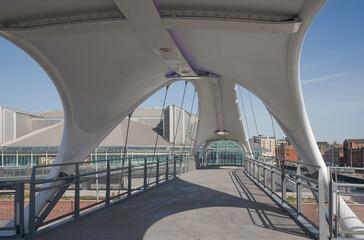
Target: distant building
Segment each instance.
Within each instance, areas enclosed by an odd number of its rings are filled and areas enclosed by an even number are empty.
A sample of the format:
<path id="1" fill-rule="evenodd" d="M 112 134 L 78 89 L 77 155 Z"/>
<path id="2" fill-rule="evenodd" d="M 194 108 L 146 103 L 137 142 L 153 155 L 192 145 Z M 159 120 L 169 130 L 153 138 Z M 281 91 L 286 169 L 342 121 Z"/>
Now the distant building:
<path id="1" fill-rule="evenodd" d="M 328 142 L 324 141 L 320 141 L 316 143 L 318 144 L 317 145 L 320 151 L 321 155 L 323 155 L 326 151 L 330 149 L 330 144 Z"/>
<path id="2" fill-rule="evenodd" d="M 341 164 L 341 165 L 345 166 L 358 167 L 363 167 L 364 165 L 364 139 L 345 139 L 343 143 L 343 150 L 344 158 Z"/>
<path id="3" fill-rule="evenodd" d="M 191 115 L 186 111 L 177 106 L 173 105 L 169 105 L 164 111 L 163 118 L 163 138 L 173 143 L 175 139 L 177 144 L 185 144 L 188 138 L 192 138 L 196 130 L 196 115 L 193 114 Z M 188 127 L 188 132 L 187 130 Z"/>
<path id="4" fill-rule="evenodd" d="M 298 154 L 293 146 L 294 145 L 289 145 L 282 143 L 278 148 L 278 152 L 277 157 L 281 159 L 293 161 L 299 161 L 300 158 Z"/>
<path id="5" fill-rule="evenodd" d="M 330 149 L 326 150 L 322 156 L 323 156 L 323 160 L 324 160 L 327 166 L 339 166 L 344 160 L 344 155 L 343 148 L 339 146 L 341 145 L 339 144 L 335 145 L 333 145 Z"/>
<path id="6" fill-rule="evenodd" d="M 287 139 L 276 139 L 273 137 L 266 137 L 262 135 L 259 135 L 259 137 L 255 139 L 259 141 L 258 144 L 260 144 L 260 147 L 268 150 L 267 155 L 268 156 L 275 156 L 276 148 L 282 144 L 282 143 L 288 145 L 288 143 Z M 254 137 L 253 138 L 254 140 Z"/>
<path id="7" fill-rule="evenodd" d="M 64 125 L 64 116 L 62 110 L 54 110 L 42 113 L 30 113 L 3 107 L 0 107 L 0 166 L 13 165 L 27 165 L 48 164 L 53 162 L 57 154 L 60 143 L 62 138 Z M 170 105 L 163 112 L 161 108 L 135 109 L 131 117 L 127 149 L 128 155 L 138 156 L 153 155 L 155 143 L 158 136 L 157 153 L 170 153 L 175 138 L 176 140 L 176 153 L 183 151 L 181 150 L 191 149 L 194 144 L 194 138 L 196 130 L 196 116 L 176 106 Z M 121 123 L 114 128 L 111 132 L 90 155 L 87 159 L 98 160 L 109 158 L 119 159 L 123 156 L 128 120 L 124 119 Z"/>
<path id="8" fill-rule="evenodd" d="M 266 137 L 264 135 L 260 134 L 257 136 L 253 136 L 252 141 L 255 143 L 260 144 L 261 143 L 261 139 L 265 139 Z"/>
<path id="9" fill-rule="evenodd" d="M 64 118 L 62 110 L 54 110 L 46 112 L 40 113 L 31 113 L 27 112 L 4 107 L 0 107 L 0 144 L 5 142 L 10 141 L 25 135 L 33 131 L 62 122 Z"/>

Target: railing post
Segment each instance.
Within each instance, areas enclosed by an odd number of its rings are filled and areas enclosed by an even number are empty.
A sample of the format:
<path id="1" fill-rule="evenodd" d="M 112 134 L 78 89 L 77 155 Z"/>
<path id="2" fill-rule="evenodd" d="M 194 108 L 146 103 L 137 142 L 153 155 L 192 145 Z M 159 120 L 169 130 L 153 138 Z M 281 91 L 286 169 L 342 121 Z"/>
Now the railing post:
<path id="1" fill-rule="evenodd" d="M 173 178 L 177 177 L 176 176 L 176 157 L 177 156 L 173 155 L 174 165 L 173 174 Z M 182 155 L 181 156 L 182 158 Z"/>
<path id="2" fill-rule="evenodd" d="M 326 223 L 325 208 L 326 210 L 324 191 L 325 191 L 324 186 L 323 174 L 319 171 L 318 174 L 319 174 L 318 178 L 319 204 L 319 239 L 323 239 L 327 238 Z"/>
<path id="3" fill-rule="evenodd" d="M 79 213 L 80 193 L 79 169 L 79 165 L 77 162 L 75 166 L 76 167 L 75 178 L 75 192 L 74 209 L 74 218 L 78 218 L 79 217 Z"/>
<path id="4" fill-rule="evenodd" d="M 147 189 L 148 186 L 147 181 L 147 158 L 145 155 L 144 160 L 144 190 Z"/>
<path id="5" fill-rule="evenodd" d="M 169 172 L 168 167 L 169 160 L 169 156 L 167 154 L 166 159 L 166 170 L 165 168 L 166 174 L 166 180 L 164 181 L 168 181 L 169 175 L 168 177 Z"/>
<path id="6" fill-rule="evenodd" d="M 37 168 L 33 167 L 32 175 L 31 177 L 30 184 L 29 203 L 29 223 L 28 228 L 29 234 L 34 234 L 35 232 L 35 199 L 36 191 L 35 187 L 36 175 L 36 169 Z"/>
<path id="7" fill-rule="evenodd" d="M 253 169 L 252 166 L 253 164 L 251 160 L 249 160 L 249 166 L 248 164 L 249 170 L 250 175 L 252 175 L 253 170 L 251 169 Z"/>
<path id="8" fill-rule="evenodd" d="M 302 201 L 301 182 L 301 178 L 297 176 L 296 185 L 296 191 L 297 207 L 296 206 L 297 213 L 298 215 L 302 213 Z M 301 165 L 299 164 L 297 164 L 297 169 L 296 174 L 299 176 L 301 175 Z"/>
<path id="9" fill-rule="evenodd" d="M 329 178 L 329 192 L 328 197 L 329 197 L 328 202 L 328 206 L 329 214 L 328 212 L 329 218 L 329 229 L 330 239 L 334 238 L 333 237 L 333 197 L 332 180 L 332 172 L 331 167 L 328 168 Z"/>
<path id="10" fill-rule="evenodd" d="M 285 162 L 284 159 L 282 164 L 281 171 L 281 186 L 282 198 L 282 202 L 285 201 L 286 201 L 286 182 L 285 167 Z"/>
<path id="11" fill-rule="evenodd" d="M 110 203 L 110 189 L 111 183 L 110 174 L 111 176 L 110 169 L 110 160 L 108 160 L 107 163 L 106 184 L 106 196 L 105 205 L 109 205 Z"/>
<path id="12" fill-rule="evenodd" d="M 255 162 L 252 162 L 252 169 L 253 167 L 252 172 L 252 177 L 255 178 L 256 177 L 255 174 Z"/>
<path id="13" fill-rule="evenodd" d="M 132 168 L 131 164 L 131 160 L 129 156 L 128 161 L 128 191 L 127 195 L 130 196 L 131 196 L 131 184 L 132 178 L 131 173 L 132 175 L 131 166 Z"/>
<path id="14" fill-rule="evenodd" d="M 267 174 L 268 176 L 266 166 L 264 166 L 264 187 L 268 188 L 268 179 Z"/>
<path id="15" fill-rule="evenodd" d="M 16 222 L 15 223 L 17 227 L 16 232 L 16 234 L 20 236 L 21 237 L 23 237 L 24 233 L 24 183 L 22 182 L 16 184 L 15 201 L 15 218 Z"/>
<path id="16" fill-rule="evenodd" d="M 159 183 L 159 156 L 157 155 L 156 170 L 156 185 L 160 184 Z"/>
<path id="17" fill-rule="evenodd" d="M 275 175 L 273 167 L 271 167 L 271 190 L 272 194 L 275 193 Z"/>

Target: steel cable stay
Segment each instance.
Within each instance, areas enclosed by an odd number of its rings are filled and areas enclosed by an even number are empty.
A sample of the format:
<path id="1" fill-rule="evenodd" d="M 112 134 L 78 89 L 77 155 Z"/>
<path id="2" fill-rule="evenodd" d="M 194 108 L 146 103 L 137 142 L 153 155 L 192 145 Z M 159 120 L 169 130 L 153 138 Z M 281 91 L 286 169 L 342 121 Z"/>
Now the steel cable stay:
<path id="1" fill-rule="evenodd" d="M 192 133 L 194 133 L 193 139 L 191 136 L 190 140 L 190 144 L 192 145 L 192 142 L 195 141 L 197 132 L 197 124 L 199 117 L 199 104 L 197 105 L 196 116 L 193 128 L 192 129 Z M 196 149 L 195 149 L 196 151 L 198 150 Z"/>
<path id="2" fill-rule="evenodd" d="M 161 112 L 159 123 L 161 123 L 163 118 L 163 115 L 165 107 L 166 100 L 170 84 L 166 86 L 164 97 L 163 103 L 162 107 Z M 157 134 L 154 148 L 153 153 L 152 161 L 154 162 L 155 160 L 156 149 L 158 144 L 159 136 L 158 132 Z M 148 185 L 150 182 L 150 177 L 152 169 L 151 167 L 149 172 L 148 179 Z M 158 160 L 158 155 L 157 157 L 157 162 Z"/>
<path id="3" fill-rule="evenodd" d="M 189 127 L 190 125 L 192 114 L 194 104 L 196 93 L 196 89 L 195 89 L 192 102 L 191 107 L 189 114 L 189 118 L 187 127 L 185 137 L 185 143 L 183 147 L 184 151 L 185 149 L 187 144 L 188 138 Z M 187 152 L 186 150 L 185 152 Z"/>
<path id="4" fill-rule="evenodd" d="M 246 124 L 248 133 L 248 138 L 250 139 L 251 137 L 250 130 L 249 128 L 247 116 L 243 100 L 242 96 L 241 87 L 242 86 L 238 86 L 239 96 L 240 101 L 242 108 Z"/>
<path id="5" fill-rule="evenodd" d="M 184 89 L 181 103 L 180 108 L 179 116 L 178 119 L 175 133 L 174 138 L 172 149 L 172 154 L 171 152 L 172 158 L 174 153 L 175 147 L 175 146 L 177 138 L 178 130 L 181 116 L 182 112 L 182 108 L 184 103 L 185 95 L 188 82 L 185 82 L 185 86 Z"/>
<path id="6" fill-rule="evenodd" d="M 278 152 L 277 141 L 276 134 L 275 130 L 274 121 L 272 114 L 268 111 L 269 112 L 272 124 L 273 134 L 274 134 L 275 146 L 275 158 L 278 159 Z"/>
<path id="7" fill-rule="evenodd" d="M 125 160 L 127 152 L 127 145 L 129 133 L 130 123 L 131 117 L 133 112 L 128 115 L 128 121 L 126 135 L 124 147 L 123 152 L 122 162 L 122 166 L 120 178 L 119 184 L 118 195 L 120 195 L 121 187 L 124 187 L 123 176 L 123 168 L 125 164 Z"/>
<path id="8" fill-rule="evenodd" d="M 248 92 L 250 103 L 252 110 L 254 122 L 258 138 L 259 138 L 259 134 L 256 118 L 254 108 L 252 103 L 251 94 L 249 91 Z M 259 143 L 260 153 L 260 155 L 262 154 L 262 150 L 261 143 L 258 139 Z"/>

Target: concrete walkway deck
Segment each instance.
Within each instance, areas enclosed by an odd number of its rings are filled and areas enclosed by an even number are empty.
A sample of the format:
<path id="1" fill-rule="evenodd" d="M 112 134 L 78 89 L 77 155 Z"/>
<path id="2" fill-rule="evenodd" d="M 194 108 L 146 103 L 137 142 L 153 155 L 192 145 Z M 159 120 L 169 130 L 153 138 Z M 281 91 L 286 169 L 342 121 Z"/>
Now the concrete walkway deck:
<path id="1" fill-rule="evenodd" d="M 187 173 L 172 181 L 120 203 L 114 205 L 73 222 L 69 223 L 41 236 L 35 237 L 35 239 L 64 240 L 70 240 L 75 239 L 80 240 L 147 239 L 169 240 L 174 239 L 235 239 L 308 239 L 308 237 L 292 219 L 246 177 L 241 168 L 228 168 L 198 170 Z"/>

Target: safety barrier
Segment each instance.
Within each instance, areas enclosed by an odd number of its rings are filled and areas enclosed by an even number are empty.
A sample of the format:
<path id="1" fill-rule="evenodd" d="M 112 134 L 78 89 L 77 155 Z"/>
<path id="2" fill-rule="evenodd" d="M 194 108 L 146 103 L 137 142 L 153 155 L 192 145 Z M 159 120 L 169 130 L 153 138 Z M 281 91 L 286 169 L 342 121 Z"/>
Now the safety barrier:
<path id="1" fill-rule="evenodd" d="M 338 173 L 348 172 L 352 173 L 356 171 L 364 172 L 364 168 L 343 167 L 328 167 L 329 179 L 329 197 L 328 201 L 329 215 L 329 222 L 332 224 L 329 224 L 330 232 L 330 238 L 338 238 L 344 234 L 349 236 L 356 235 L 364 235 L 364 231 L 345 231 L 341 229 L 340 224 L 340 202 L 341 202 L 339 198 L 343 196 L 349 196 L 364 197 L 363 188 L 364 190 L 364 184 L 352 183 L 340 183 L 338 180 Z M 352 190 L 356 190 L 360 189 L 363 191 L 355 191 L 357 192 L 348 191 L 348 189 Z"/>
<path id="2" fill-rule="evenodd" d="M 320 166 L 285 160 L 272 158 L 264 158 L 260 160 L 245 158 L 245 171 L 249 177 L 290 214 L 294 218 L 314 237 L 318 239 L 327 239 L 328 236 L 326 222 L 326 211 L 323 176 L 319 171 L 312 175 L 302 175 L 301 171 L 303 167 L 310 167 L 319 170 Z M 302 188 L 306 188 L 312 191 L 318 205 L 318 225 L 317 225 L 303 214 L 302 207 Z M 296 206 L 294 206 L 287 201 L 287 182 L 294 184 L 296 193 Z M 288 164 L 296 166 L 296 172 L 285 169 Z M 277 188 L 280 184 L 280 192 L 278 193 Z M 278 183 L 277 181 L 277 176 L 281 177 Z"/>
<path id="3" fill-rule="evenodd" d="M 185 172 L 195 169 L 196 166 L 194 158 L 186 154 L 184 155 L 161 155 L 155 156 L 155 161 L 147 162 L 147 156 L 143 157 L 145 163 L 133 165 L 132 163 L 134 159 L 131 157 L 124 159 L 122 166 L 110 163 L 121 159 L 116 159 L 93 161 L 87 163 L 83 162 L 60 164 L 56 164 L 44 166 L 34 166 L 30 180 L 11 183 L 0 183 L 0 186 L 12 188 L 15 186 L 15 190 L 9 191 L 13 194 L 15 194 L 14 203 L 16 207 L 14 214 L 14 226 L 8 226 L 0 228 L 0 238 L 13 237 L 31 236 L 39 230 L 48 228 L 56 223 L 60 223 L 78 218 L 94 210 L 94 208 L 100 209 L 108 206 L 114 202 L 125 199 L 153 187 L 168 181 Z M 97 184 L 96 193 L 103 192 L 102 196 L 97 195 L 96 201 L 85 206 L 81 200 L 81 192 L 82 184 L 90 181 L 90 179 Z M 54 168 L 61 167 L 73 168 L 74 174 L 68 175 L 61 172 L 57 178 L 37 179 L 37 172 L 42 171 L 42 168 Z M 55 216 L 49 215 L 59 202 L 62 197 L 72 199 L 72 209 Z M 54 191 L 52 198 L 47 200 L 47 204 L 40 212 L 40 214 L 36 214 L 36 196 L 40 193 L 45 191 Z M 29 186 L 29 219 L 27 228 L 24 225 L 24 193 L 25 185 Z M 95 171 L 81 171 L 81 169 L 88 168 L 92 164 L 97 166 Z M 26 233 L 23 229 L 29 229 Z M 70 197 L 69 193 L 74 193 Z"/>
<path id="4" fill-rule="evenodd" d="M 10 195 L 13 199 L 13 208 L 10 215 L 14 220 L 12 225 L 10 226 L 0 227 L 0 232 L 7 232 L 7 235 L 15 237 L 20 237 L 24 235 L 24 184 L 23 182 L 5 183 L 1 183 L 0 181 L 0 188 L 2 191 L 0 192 L 0 196 L 6 196 L 10 197 Z M 4 238 L 1 235 L 0 238 Z"/>

